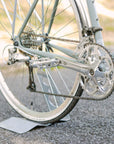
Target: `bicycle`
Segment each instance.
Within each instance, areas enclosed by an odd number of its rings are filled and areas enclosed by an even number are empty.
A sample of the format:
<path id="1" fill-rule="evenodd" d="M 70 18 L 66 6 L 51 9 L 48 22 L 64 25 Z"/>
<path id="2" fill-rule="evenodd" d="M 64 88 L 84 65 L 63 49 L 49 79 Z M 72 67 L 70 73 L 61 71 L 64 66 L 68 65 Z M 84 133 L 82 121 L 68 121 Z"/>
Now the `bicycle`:
<path id="1" fill-rule="evenodd" d="M 110 54 L 104 46 L 102 35 L 102 29 L 99 23 L 98 17 L 95 9 L 94 0 L 44 0 L 8 0 L 10 1 L 1 0 L 0 5 L 0 27 L 3 31 L 0 39 L 2 43 L 0 53 L 0 84 L 2 92 L 8 102 L 19 114 L 28 119 L 42 123 L 53 123 L 65 117 L 74 107 L 80 99 L 93 100 L 103 100 L 110 96 L 114 87 L 114 65 Z M 84 89 L 89 96 L 89 98 L 81 97 Z"/>

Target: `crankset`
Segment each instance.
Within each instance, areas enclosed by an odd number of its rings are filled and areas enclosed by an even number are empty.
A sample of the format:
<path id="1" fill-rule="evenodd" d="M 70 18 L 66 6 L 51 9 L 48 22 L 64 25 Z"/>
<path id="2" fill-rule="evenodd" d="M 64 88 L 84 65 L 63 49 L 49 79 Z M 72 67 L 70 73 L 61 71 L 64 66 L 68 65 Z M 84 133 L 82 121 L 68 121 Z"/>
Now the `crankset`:
<path id="1" fill-rule="evenodd" d="M 80 83 L 81 83 L 82 88 L 85 90 L 88 95 L 94 98 L 99 99 L 104 99 L 111 95 L 111 94 L 114 89 L 114 64 L 111 57 L 110 53 L 102 46 L 97 44 L 89 43 L 87 44 L 86 44 L 83 51 L 80 55 L 80 56 L 84 62 L 90 65 L 89 75 L 81 75 L 82 79 Z"/>
<path id="2" fill-rule="evenodd" d="M 62 97 L 67 98 L 79 99 L 88 100 L 102 100 L 107 98 L 110 96 L 114 89 L 114 65 L 111 57 L 109 52 L 102 46 L 97 44 L 91 43 L 89 43 L 85 45 L 83 51 L 80 53 L 79 58 L 80 59 L 84 62 L 85 66 L 80 64 L 78 65 L 74 63 L 70 62 L 66 60 L 60 59 L 59 58 L 54 60 L 47 60 L 47 63 L 46 60 L 44 62 L 40 62 L 40 67 L 44 68 L 44 64 L 46 69 L 47 67 L 48 69 L 48 65 L 54 66 L 54 64 L 56 64 L 55 66 L 59 65 L 64 67 L 72 69 L 77 71 L 81 73 L 80 74 L 81 79 L 80 83 L 82 87 L 85 91 L 90 97 L 81 97 L 69 95 L 64 95 L 52 93 L 50 93 L 39 91 L 33 91 L 33 92 L 45 94 L 49 95 Z M 33 64 L 33 66 L 37 66 L 35 65 Z M 81 67 L 82 65 L 82 69 L 80 69 Z M 46 62 L 46 65 L 45 63 Z"/>

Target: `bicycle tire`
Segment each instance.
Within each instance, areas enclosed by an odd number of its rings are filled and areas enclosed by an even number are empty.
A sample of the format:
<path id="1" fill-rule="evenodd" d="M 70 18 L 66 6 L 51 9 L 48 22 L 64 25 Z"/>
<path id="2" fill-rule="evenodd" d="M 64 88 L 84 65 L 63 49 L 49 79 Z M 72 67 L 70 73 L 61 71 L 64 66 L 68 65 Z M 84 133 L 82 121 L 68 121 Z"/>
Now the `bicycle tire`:
<path id="1" fill-rule="evenodd" d="M 11 106 L 20 114 L 24 117 L 31 120 L 36 121 L 40 123 L 52 123 L 61 119 L 69 113 L 74 107 L 77 104 L 78 100 L 74 99 L 70 99 L 68 98 L 64 99 L 64 103 L 63 101 L 62 104 L 60 99 L 53 98 L 57 100 L 55 101 L 50 98 L 47 99 L 51 99 L 48 102 L 48 104 L 53 107 L 51 108 L 53 109 L 47 110 L 47 105 L 45 109 L 45 105 L 44 107 L 45 111 L 38 109 L 38 113 L 36 107 L 36 100 L 30 100 L 36 98 L 36 94 L 32 95 L 25 87 L 20 87 L 25 84 L 26 88 L 28 83 L 26 82 L 27 72 L 25 72 L 27 69 L 26 65 L 23 66 L 19 62 L 19 64 L 15 63 L 10 65 L 11 66 L 6 65 L 3 61 L 4 60 L 3 55 L 2 55 L 0 59 L 1 70 L 0 74 L 0 78 L 1 90 L 6 99 Z M 81 86 L 80 85 L 79 80 L 80 82 L 80 77 L 78 73 L 74 72 L 76 74 L 76 78 L 74 82 L 75 75 L 73 81 L 73 85 L 69 92 L 65 93 L 67 94 L 71 94 L 75 96 L 81 96 L 83 91 Z M 79 11 L 78 6 L 75 0 L 71 0 L 70 6 L 71 4 L 73 8 L 76 8 L 77 14 L 74 14 L 73 18 L 77 18 L 77 22 L 76 27 L 78 27 L 78 35 L 79 39 L 80 39 L 82 27 L 81 20 L 82 22 L 78 9 Z M 39 72 L 43 74 L 47 72 L 47 75 L 44 75 L 44 77 L 47 76 L 48 82 L 53 83 L 51 84 L 55 86 L 50 88 L 52 92 L 54 88 L 56 90 L 55 91 L 59 93 L 59 91 L 57 87 L 56 89 L 56 84 L 54 84 L 54 81 L 50 74 L 50 70 L 46 69 Z M 54 75 L 53 72 L 58 73 L 56 74 L 60 76 L 59 77 L 63 77 L 62 76 L 59 71 L 62 71 L 63 74 L 65 69 L 56 67 L 51 71 L 52 76 Z M 57 16 L 61 16 L 59 19 L 62 17 L 61 14 L 66 11 L 68 6 L 68 10 L 71 10 L 68 5 L 63 10 L 62 8 L 62 4 L 60 8 L 58 11 L 58 15 L 55 15 L 57 19 Z M 66 20 L 64 17 L 64 21 L 69 19 L 72 16 L 67 14 L 69 11 L 65 12 L 67 13 Z M 26 30 L 27 32 L 32 31 L 34 34 L 34 30 L 30 28 L 27 28 L 23 30 Z M 23 74 L 24 74 L 25 78 L 22 76 L 17 77 L 17 74 L 21 75 L 22 71 L 24 71 Z M 68 70 L 67 69 L 66 76 L 67 78 L 71 76 L 71 72 L 67 75 Z M 61 31 L 60 27 L 61 27 L 61 24 L 62 23 L 58 22 L 59 28 L 58 32 L 59 31 Z M 7 47 L 5 47 L 5 48 L 1 54 L 4 54 L 4 51 L 8 51 Z M 3 29 L 5 28 L 7 24 L 5 23 L 4 27 L 3 24 L 1 25 Z M 56 106 L 57 101 L 60 101 L 61 104 Z M 40 84 L 41 80 L 40 81 L 38 85 L 40 85 L 40 89 L 42 88 L 42 84 Z M 64 83 L 64 87 L 66 87 L 64 82 L 65 81 L 61 79 L 62 83 Z M 50 3 L 51 6 L 51 1 L 47 1 L 47 5 Z M 50 7 L 47 7 L 46 11 L 49 11 Z M 48 87 L 50 86 L 46 86 L 44 81 L 44 84 L 43 82 L 44 87 Z M 36 75 L 37 71 L 34 71 L 34 75 Z M 18 95 L 16 99 L 16 94 L 18 90 Z M 29 22 L 31 22 L 33 18 L 31 18 Z M 27 103 L 26 103 L 27 101 L 30 105 L 29 107 Z M 18 6 L 18 12 L 19 10 L 19 4 Z M 19 18 L 18 14 L 16 18 Z M 71 81 L 67 81 L 68 84 Z M 60 90 L 62 86 L 59 86 Z M 67 24 L 70 23 L 68 20 Z M 26 47 L 27 45 L 22 44 Z M 22 35 L 22 39 L 23 37 L 25 35 Z M 15 78 L 12 78 L 12 74 L 13 76 Z M 74 37 L 74 35 L 71 37 L 70 38 Z M 38 80 L 40 78 L 38 77 L 37 77 Z M 10 84 L 9 80 L 10 81 L 12 82 Z M 73 14 L 74 10 L 72 10 Z M 62 25 L 63 26 L 65 26 L 65 24 Z M 68 32 L 66 35 L 68 36 Z M 17 67 L 19 68 L 21 69 L 17 69 Z M 42 106 L 41 102 L 39 102 Z M 62 1 L 59 2 L 62 3 Z M 18 29 L 14 30 L 17 31 L 17 30 Z M 31 48 L 31 47 L 32 46 L 28 47 Z M 22 80 L 22 82 L 19 81 Z M 53 103 L 53 104 L 50 103 L 54 102 Z M 27 9 L 25 12 L 26 13 Z M 47 14 L 49 17 L 48 13 Z M 37 47 L 32 47 L 35 48 Z M 22 69 L 21 66 L 23 67 Z M 7 69 L 8 66 L 8 71 Z M 54 72 L 57 71 L 59 72 Z M 15 88 L 16 85 L 16 90 Z M 18 97 L 20 96 L 21 98 Z M 36 80 L 36 76 L 35 79 Z"/>

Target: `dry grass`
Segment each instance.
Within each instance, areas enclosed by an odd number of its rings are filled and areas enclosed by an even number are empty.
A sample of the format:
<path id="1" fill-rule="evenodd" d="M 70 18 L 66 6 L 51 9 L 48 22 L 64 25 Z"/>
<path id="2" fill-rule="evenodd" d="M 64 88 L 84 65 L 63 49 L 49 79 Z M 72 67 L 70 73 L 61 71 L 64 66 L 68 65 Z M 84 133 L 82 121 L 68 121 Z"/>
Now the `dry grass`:
<path id="1" fill-rule="evenodd" d="M 113 18 L 109 18 L 109 17 L 103 15 L 99 15 L 99 18 L 101 26 L 103 29 L 103 36 L 105 43 L 106 46 L 114 45 L 114 19 Z M 105 8 L 109 10 L 114 11 L 114 0 L 96 0 L 96 2 L 98 2 L 102 4 Z"/>
<path id="2" fill-rule="evenodd" d="M 114 45 L 114 20 L 110 18 L 100 15 L 99 14 L 99 18 L 101 26 L 103 29 L 103 36 L 105 43 L 106 46 Z"/>
<path id="3" fill-rule="evenodd" d="M 114 0 L 95 0 L 101 3 L 102 5 L 103 3 L 103 6 L 109 9 L 114 10 Z"/>
<path id="4" fill-rule="evenodd" d="M 106 45 L 114 45 L 114 39 L 113 41 L 114 37 L 114 19 L 109 18 L 101 15 L 99 15 L 100 22 L 103 29 L 103 35 L 105 42 Z M 109 9 L 114 10 L 114 0 L 96 0 L 96 2 L 101 2 L 99 3 L 103 4 L 103 6 Z M 0 10 L 0 20 L 2 20 L 2 23 L 3 21 L 9 30 L 9 26 L 10 27 L 8 23 L 10 23 L 5 19 L 4 18 L 6 15 L 2 12 L 4 11 Z M 68 19 L 65 19 L 65 17 L 61 15 L 62 16 L 58 16 L 57 22 L 59 18 L 61 24 L 61 20 L 63 21 L 64 19 L 64 21 Z M 26 13 L 27 13 L 29 6 L 25 4 L 24 5 L 24 10 L 26 10 L 25 14 Z M 3 29 L 3 27 L 2 29 L 0 24 L 0 31 L 4 30 Z M 70 19 L 70 15 L 69 14 L 67 18 Z M 12 12 L 12 10 L 10 7 L 10 11 Z M 19 22 L 17 20 L 17 22 L 19 26 Z M 2 7 L 0 3 L 0 8 Z M 57 23 L 58 25 L 60 24 L 58 23 Z M 34 24 L 34 21 L 33 22 Z"/>

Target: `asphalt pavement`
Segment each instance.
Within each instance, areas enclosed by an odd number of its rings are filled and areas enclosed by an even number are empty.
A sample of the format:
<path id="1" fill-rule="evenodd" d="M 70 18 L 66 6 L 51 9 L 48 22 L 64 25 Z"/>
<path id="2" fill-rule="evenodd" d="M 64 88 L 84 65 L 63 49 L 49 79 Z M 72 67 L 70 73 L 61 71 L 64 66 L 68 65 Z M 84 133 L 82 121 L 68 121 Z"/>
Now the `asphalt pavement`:
<path id="1" fill-rule="evenodd" d="M 24 134 L 17 134 L 0 128 L 0 144 L 114 144 L 114 93 L 112 93 L 112 94 L 108 99 L 99 102 L 93 101 L 80 100 L 79 102 L 70 114 L 71 120 L 66 122 L 56 123 L 50 126 L 46 127 L 37 127 L 34 129 Z M 21 116 L 14 111 L 9 105 L 4 98 L 0 92 L 0 121 L 2 121 L 8 118 L 16 116 L 21 117 Z"/>
<path id="2" fill-rule="evenodd" d="M 0 144 L 114 144 L 114 91 L 111 96 L 107 99 L 103 101 L 92 101 L 80 100 L 76 106 L 72 111 L 70 114 L 71 119 L 70 120 L 66 122 L 56 123 L 50 126 L 46 127 L 37 127 L 34 129 L 26 133 L 22 134 L 17 134 L 0 128 Z M 7 102 L 1 93 L 0 94 L 0 122 L 8 118 L 13 117 L 21 117 Z M 85 96 L 85 93 L 83 93 L 83 96 Z"/>

